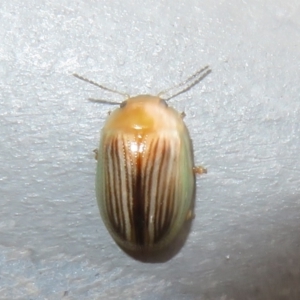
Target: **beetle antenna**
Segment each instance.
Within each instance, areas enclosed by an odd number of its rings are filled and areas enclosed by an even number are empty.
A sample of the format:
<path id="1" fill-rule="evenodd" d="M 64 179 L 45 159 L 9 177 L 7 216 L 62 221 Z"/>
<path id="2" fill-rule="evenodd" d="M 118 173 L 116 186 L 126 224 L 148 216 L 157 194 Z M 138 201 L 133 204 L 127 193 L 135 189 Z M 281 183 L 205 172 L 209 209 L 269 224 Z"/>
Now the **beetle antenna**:
<path id="1" fill-rule="evenodd" d="M 169 92 L 174 89 L 181 88 L 182 86 L 182 89 L 177 92 L 166 98 L 162 98 L 166 101 L 167 101 L 189 90 L 197 84 L 203 79 L 210 73 L 213 71 L 208 67 L 210 66 L 205 66 L 205 67 L 201 69 L 191 76 L 189 77 L 184 81 L 168 89 L 161 91 L 158 95 L 158 97 L 163 96 L 161 95 L 166 94 Z"/>
<path id="2" fill-rule="evenodd" d="M 72 75 L 81 80 L 89 83 L 102 89 L 113 93 L 118 94 L 126 98 L 127 98 L 131 97 L 126 93 L 120 92 L 116 90 L 108 88 L 93 81 L 79 75 L 75 73 Z M 111 101 L 92 99 L 90 99 L 91 101 L 96 102 L 104 103 L 115 104 L 113 103 L 120 104 L 112 101 Z"/>
<path id="3" fill-rule="evenodd" d="M 122 102 L 117 102 L 108 100 L 98 99 L 92 98 L 88 98 L 89 101 L 96 103 L 108 104 L 113 105 L 120 105 L 121 103 Z"/>

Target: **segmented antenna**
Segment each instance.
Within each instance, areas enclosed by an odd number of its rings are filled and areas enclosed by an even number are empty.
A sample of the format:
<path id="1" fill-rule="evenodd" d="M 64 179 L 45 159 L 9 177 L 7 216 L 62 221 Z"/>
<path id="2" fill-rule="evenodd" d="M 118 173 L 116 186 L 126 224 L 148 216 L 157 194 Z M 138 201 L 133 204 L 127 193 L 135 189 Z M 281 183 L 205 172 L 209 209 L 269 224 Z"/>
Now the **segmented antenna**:
<path id="1" fill-rule="evenodd" d="M 203 79 L 210 73 L 212 72 L 209 66 L 205 66 L 205 67 L 201 69 L 188 78 L 184 81 L 172 87 L 162 91 L 158 94 L 158 97 L 160 97 L 166 101 L 167 101 L 189 90 L 197 84 Z M 177 92 L 176 92 L 170 96 L 165 98 L 161 97 L 164 94 L 166 94 L 172 90 L 180 88 L 180 87 L 184 87 L 182 89 Z"/>
<path id="2" fill-rule="evenodd" d="M 95 81 L 90 80 L 75 73 L 72 75 L 81 80 L 89 83 L 104 90 L 120 95 L 126 98 L 126 99 L 131 97 L 126 93 L 120 92 L 116 90 L 108 88 L 95 82 Z M 93 102 L 109 104 L 115 105 L 119 105 L 120 103 L 120 102 L 105 100 L 100 99 L 88 98 L 89 101 Z"/>
<path id="3" fill-rule="evenodd" d="M 205 67 L 201 69 L 188 78 L 184 81 L 172 87 L 162 91 L 157 95 L 159 97 L 166 101 L 167 101 L 189 90 L 203 79 L 210 73 L 211 73 L 211 68 L 210 70 L 209 66 L 205 66 Z M 93 81 L 74 73 L 75 74 L 72 75 L 81 80 L 89 83 L 104 90 L 120 95 L 127 99 L 130 98 L 130 97 L 131 96 L 126 93 L 120 92 L 116 90 L 108 88 Z M 119 105 L 122 103 L 120 102 L 113 101 L 98 99 L 90 98 L 87 100 L 94 102 L 115 105 Z M 168 97 L 164 98 L 163 95 L 168 93 L 173 90 L 178 89 L 178 88 L 182 88 Z"/>

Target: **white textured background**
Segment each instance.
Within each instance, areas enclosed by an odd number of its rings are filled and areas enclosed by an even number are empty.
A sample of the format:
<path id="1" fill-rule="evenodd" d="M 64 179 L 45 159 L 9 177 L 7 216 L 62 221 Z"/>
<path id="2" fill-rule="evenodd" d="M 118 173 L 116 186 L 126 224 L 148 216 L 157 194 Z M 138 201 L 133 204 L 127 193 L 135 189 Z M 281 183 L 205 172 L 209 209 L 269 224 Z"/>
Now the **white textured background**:
<path id="1" fill-rule="evenodd" d="M 300 135 L 300 5 L 298 0 L 208 1 L 193 0 L 181 1 L 120 0 L 116 1 L 79 1 L 2 0 L 0 6 L 0 242 L 0 299 L 68 299 L 215 300 L 300 299 L 300 166 L 299 157 Z M 71 76 L 73 71 L 106 85 L 132 94 L 155 93 L 180 81 L 208 63 L 214 71 L 195 88 L 170 102 L 177 110 L 186 112 L 185 120 L 194 143 L 196 163 L 206 166 L 210 172 L 197 180 L 196 216 L 186 243 L 177 255 L 163 263 L 145 263 L 132 259 L 116 246 L 105 229 L 99 215 L 94 192 L 95 162 L 92 151 L 98 145 L 100 129 L 111 107 L 88 102 L 87 97 L 114 99 L 114 95 L 106 93 Z"/>

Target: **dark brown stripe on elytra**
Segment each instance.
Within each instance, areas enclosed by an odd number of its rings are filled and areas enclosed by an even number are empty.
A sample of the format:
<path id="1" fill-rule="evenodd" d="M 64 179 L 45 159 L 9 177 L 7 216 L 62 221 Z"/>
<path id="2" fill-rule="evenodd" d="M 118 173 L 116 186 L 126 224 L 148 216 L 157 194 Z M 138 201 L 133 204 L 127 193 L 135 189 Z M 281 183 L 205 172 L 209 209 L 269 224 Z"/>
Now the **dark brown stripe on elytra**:
<path id="1" fill-rule="evenodd" d="M 161 213 L 161 209 L 163 198 L 166 188 L 164 185 L 165 180 L 165 176 L 164 169 L 165 168 L 164 164 L 166 160 L 166 154 L 167 156 L 166 149 L 166 144 L 165 139 L 163 139 L 162 144 L 159 155 L 161 155 L 161 157 L 158 174 L 157 181 L 157 195 L 155 201 L 155 219 L 154 242 L 156 242 L 160 236 L 160 228 L 159 224 L 160 224 Z"/>
<path id="2" fill-rule="evenodd" d="M 119 149 L 118 138 L 115 138 L 113 144 L 113 148 L 114 160 L 113 158 L 114 166 L 114 175 L 115 173 L 114 180 L 115 178 L 114 183 L 115 197 L 116 215 L 117 219 L 116 223 L 117 229 L 120 235 L 124 236 L 122 225 L 123 221 L 122 216 L 123 212 L 122 211 L 122 206 L 121 201 L 122 203 L 121 195 L 120 191 L 122 190 L 121 183 L 120 164 Z"/>
<path id="3" fill-rule="evenodd" d="M 148 170 L 148 166 L 147 162 L 149 158 L 145 156 L 145 153 L 148 153 L 149 149 L 149 144 L 148 146 L 147 143 L 147 136 L 145 136 L 140 142 L 138 146 L 139 147 L 143 147 L 143 151 L 139 153 L 140 160 L 141 174 L 141 186 L 143 190 L 143 197 L 144 197 L 142 201 L 143 203 L 143 211 L 141 212 L 143 216 L 143 233 L 144 237 L 143 240 L 143 244 L 146 244 L 148 241 L 148 220 L 147 222 L 148 217 L 146 211 L 147 211 L 149 195 L 148 197 L 147 192 L 147 186 Z M 147 148 L 145 148 L 146 146 L 147 145 Z"/>
<path id="4" fill-rule="evenodd" d="M 132 172 L 133 168 L 133 163 L 129 143 L 128 144 L 129 147 L 127 147 L 126 140 L 123 139 L 123 149 L 124 159 L 125 173 L 126 187 L 126 191 L 127 199 L 123 199 L 123 201 L 126 201 L 128 216 L 128 224 L 125 223 L 125 226 L 128 226 L 129 236 L 130 236 L 129 241 L 132 241 L 133 223 L 133 213 L 131 207 L 131 200 L 133 197 L 132 186 L 130 183 L 130 179 L 132 182 L 132 174 L 129 173 Z M 131 165 L 131 168 L 127 167 Z M 126 231 L 127 227 L 125 227 Z"/>
<path id="5" fill-rule="evenodd" d="M 166 214 L 165 220 L 167 221 L 168 220 L 167 224 L 164 226 L 170 227 L 173 220 L 174 215 L 175 211 L 175 205 L 174 201 L 176 196 L 175 194 L 175 190 L 177 186 L 178 183 L 176 181 L 176 174 L 174 177 L 174 174 L 171 174 L 170 177 L 170 181 L 169 185 L 170 189 L 168 195 L 167 207 L 168 207 Z M 175 173 L 174 171 L 173 173 Z"/>
<path id="6" fill-rule="evenodd" d="M 116 151 L 116 158 L 118 177 L 118 183 L 117 188 L 118 186 L 118 201 L 120 213 L 119 219 L 120 227 L 120 233 L 123 239 L 126 239 L 126 223 L 124 209 L 123 204 L 126 199 L 123 199 L 122 182 L 126 184 L 126 178 L 127 177 L 123 178 L 122 173 L 122 169 L 124 166 L 125 156 L 124 145 L 124 141 L 122 137 L 123 136 L 118 136 L 118 141 Z"/>
<path id="7" fill-rule="evenodd" d="M 161 235 L 166 235 L 166 234 L 170 228 L 172 215 L 171 213 L 174 207 L 172 205 L 172 199 L 173 195 L 172 190 L 173 192 L 175 187 L 175 183 L 173 180 L 173 173 L 175 173 L 173 169 L 174 164 L 172 161 L 173 157 L 172 150 L 169 146 L 168 150 L 169 158 L 168 162 L 168 166 L 172 165 L 172 169 L 167 168 L 168 172 L 166 175 L 166 179 L 167 179 L 165 183 L 166 187 L 165 203 L 164 207 L 165 207 L 164 215 L 162 215 L 162 219 L 160 225 L 160 231 Z"/>
<path id="8" fill-rule="evenodd" d="M 112 209 L 112 212 L 110 218 L 111 218 L 114 230 L 118 232 L 119 233 L 118 219 L 117 216 L 117 202 L 116 198 L 117 198 L 115 185 L 117 184 L 116 182 L 116 178 L 115 159 L 114 154 L 115 152 L 114 145 L 116 138 L 113 138 L 110 145 L 110 150 L 109 152 L 110 156 L 110 160 L 108 160 L 112 163 L 110 165 L 112 169 L 111 171 L 110 169 L 110 174 L 112 177 L 112 179 L 110 183 L 110 190 L 111 196 L 109 200 L 107 200 L 111 202 Z M 116 219 L 117 217 L 117 221 Z"/>
<path id="9" fill-rule="evenodd" d="M 111 160 L 111 142 L 110 140 L 108 146 L 107 144 L 108 149 L 107 153 L 107 157 L 106 161 L 108 162 L 106 170 L 107 170 L 106 182 L 106 186 L 107 198 L 104 200 L 106 200 L 107 210 L 108 219 L 109 219 L 114 229 L 114 224 L 115 223 L 114 219 L 113 196 L 114 198 L 113 191 L 113 177 L 112 179 L 113 174 L 111 169 L 112 167 L 110 163 L 109 163 Z"/>
<path id="10" fill-rule="evenodd" d="M 147 241 L 146 241 L 148 244 L 149 234 L 150 206 L 152 181 L 153 175 L 153 171 L 155 163 L 155 156 L 153 157 L 152 153 L 156 153 L 157 147 L 157 141 L 154 146 L 154 143 L 152 139 L 149 145 L 147 150 L 146 148 L 145 151 L 149 154 L 147 157 L 143 157 L 144 162 L 145 161 L 144 165 L 145 173 L 143 177 L 144 181 L 143 184 L 145 188 L 145 209 L 144 213 L 145 217 L 145 229 L 148 234 L 147 235 Z"/>
<path id="11" fill-rule="evenodd" d="M 145 238 L 144 231 L 145 233 L 144 226 L 145 222 L 144 215 L 144 202 L 145 198 L 144 191 L 144 187 L 142 183 L 143 182 L 142 178 L 143 174 L 142 169 L 142 157 L 140 153 L 138 151 L 137 155 L 136 162 L 135 168 L 136 166 L 136 174 L 134 180 L 134 185 L 133 210 L 134 224 L 135 236 L 135 240 L 137 245 L 144 245 L 144 236 Z M 137 146 L 138 150 L 140 146 L 138 142 Z"/>
<path id="12" fill-rule="evenodd" d="M 169 215 L 170 210 L 171 211 L 170 202 L 171 196 L 170 198 L 171 191 L 174 187 L 174 184 L 171 179 L 172 175 L 171 173 L 175 170 L 169 169 L 170 165 L 173 166 L 172 161 L 171 163 L 172 155 L 170 152 L 170 149 L 168 149 L 169 153 L 168 170 L 169 173 L 166 175 L 165 190 L 164 206 L 164 210 L 162 216 L 160 231 L 161 236 L 166 236 L 170 228 L 171 222 Z"/>
<path id="13" fill-rule="evenodd" d="M 157 241 L 158 240 L 165 234 L 164 226 L 165 218 L 166 218 L 165 213 L 168 209 L 168 204 L 167 202 L 169 189 L 170 189 L 168 180 L 168 174 L 165 173 L 163 178 L 161 181 L 161 186 L 159 187 L 161 191 L 161 203 L 160 208 L 158 214 L 158 218 L 157 222 L 158 226 L 158 233 L 156 237 Z M 170 153 L 167 153 L 164 163 L 163 170 L 166 170 L 167 164 L 169 159 Z"/>
<path id="14" fill-rule="evenodd" d="M 170 178 L 171 174 L 169 173 L 173 170 L 170 170 L 170 168 L 171 160 L 172 156 L 170 148 L 168 143 L 168 146 L 166 150 L 165 151 L 167 152 L 167 156 L 165 162 L 164 170 L 165 170 L 164 184 L 163 191 L 164 189 L 164 194 L 162 195 L 163 203 L 161 210 L 160 227 L 160 231 L 162 235 L 166 233 L 164 231 L 162 228 L 166 220 L 166 215 L 169 208 L 168 205 L 168 197 L 170 188 Z"/>

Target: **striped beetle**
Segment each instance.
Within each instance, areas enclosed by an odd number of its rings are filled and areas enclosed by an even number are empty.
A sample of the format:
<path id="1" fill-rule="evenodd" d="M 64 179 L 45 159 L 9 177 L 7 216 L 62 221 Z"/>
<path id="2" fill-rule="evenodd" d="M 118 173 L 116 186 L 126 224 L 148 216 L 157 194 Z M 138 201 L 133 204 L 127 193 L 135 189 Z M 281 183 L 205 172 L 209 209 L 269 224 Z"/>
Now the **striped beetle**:
<path id="1" fill-rule="evenodd" d="M 119 108 L 110 113 L 102 130 L 100 144 L 96 154 L 97 163 L 96 186 L 97 201 L 102 218 L 108 230 L 115 241 L 123 250 L 134 251 L 155 251 L 165 248 L 176 236 L 186 220 L 192 216 L 192 205 L 195 186 L 195 173 L 206 173 L 206 169 L 193 166 L 193 156 L 191 142 L 188 131 L 182 119 L 184 115 L 167 105 L 168 100 L 188 90 L 212 71 L 206 66 L 183 82 L 158 94 L 158 96 L 142 95 L 130 97 L 126 94 L 110 89 L 76 74 L 72 74 L 77 78 L 90 83 L 105 90 L 124 96 L 128 99 L 120 103 L 97 99 L 88 99 L 95 102 L 121 105 Z M 182 89 L 167 98 L 161 97 L 177 87 Z"/>

